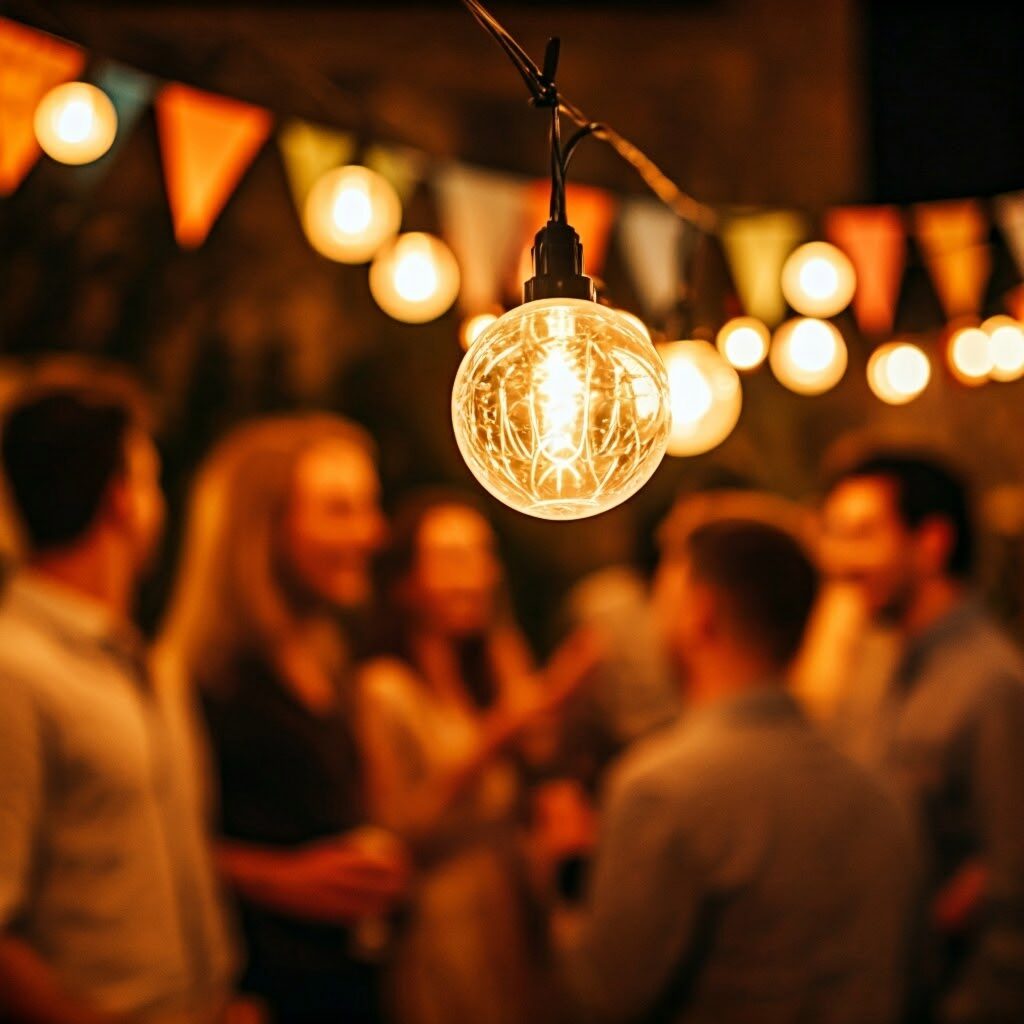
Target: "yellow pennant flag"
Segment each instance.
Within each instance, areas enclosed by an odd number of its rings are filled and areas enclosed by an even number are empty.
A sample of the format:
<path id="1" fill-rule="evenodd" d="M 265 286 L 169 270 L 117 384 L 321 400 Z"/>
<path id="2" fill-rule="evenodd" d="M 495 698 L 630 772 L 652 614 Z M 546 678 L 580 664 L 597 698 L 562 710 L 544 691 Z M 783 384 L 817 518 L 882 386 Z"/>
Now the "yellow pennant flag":
<path id="1" fill-rule="evenodd" d="M 34 132 L 34 115 L 38 103 L 50 89 L 77 76 L 85 64 L 85 55 L 79 48 L 9 20 L 0 18 L 0 196 L 13 193 L 38 158 L 40 151 Z"/>
<path id="2" fill-rule="evenodd" d="M 181 84 L 171 83 L 156 96 L 155 107 L 168 196 L 177 240 L 184 247 L 196 247 L 202 243 L 242 175 L 266 140 L 271 130 L 271 116 L 266 110 L 229 98 L 204 92 Z"/>
<path id="3" fill-rule="evenodd" d="M 303 216 L 307 195 L 317 180 L 330 170 L 350 162 L 356 149 L 353 136 L 292 119 L 278 133 L 277 139 L 294 201 L 300 216 Z"/>
<path id="4" fill-rule="evenodd" d="M 776 326 L 786 315 L 786 305 L 781 286 L 781 272 L 786 259 L 806 236 L 807 226 L 804 218 L 794 211 L 775 210 L 769 211 L 730 214 L 723 219 L 721 235 L 739 297 L 747 314 L 756 317 L 769 326 Z"/>
<path id="5" fill-rule="evenodd" d="M 983 301 L 986 286 L 991 272 L 992 256 L 987 242 L 989 226 L 980 202 L 974 199 L 963 199 L 916 205 L 912 210 L 915 233 L 944 312 L 948 318 L 977 314 Z"/>

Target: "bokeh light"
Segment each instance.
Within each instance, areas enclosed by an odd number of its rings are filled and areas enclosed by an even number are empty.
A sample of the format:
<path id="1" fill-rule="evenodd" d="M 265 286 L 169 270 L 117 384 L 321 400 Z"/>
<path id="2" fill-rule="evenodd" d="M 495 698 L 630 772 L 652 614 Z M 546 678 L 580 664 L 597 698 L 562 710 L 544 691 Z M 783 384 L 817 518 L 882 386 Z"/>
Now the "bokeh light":
<path id="1" fill-rule="evenodd" d="M 668 453 L 675 456 L 691 456 L 708 451 L 724 441 L 736 426 L 742 408 L 742 390 L 737 372 L 709 342 L 689 339 L 668 343 L 658 347 L 668 374 L 671 415 L 671 428 L 668 444 Z"/>
<path id="2" fill-rule="evenodd" d="M 811 318 L 797 318 L 786 322 L 777 330 L 769 352 L 770 366 L 777 379 L 790 390 L 804 395 L 816 395 L 828 391 L 838 383 L 845 372 L 848 356 L 846 345 L 838 329 L 829 322 Z"/>
<path id="3" fill-rule="evenodd" d="M 410 323 L 423 323 L 437 318 L 449 309 L 457 297 L 460 284 L 460 274 L 458 264 L 450 249 L 439 239 L 429 234 L 414 232 L 401 235 L 377 254 L 370 268 L 369 281 L 372 295 L 382 310 L 395 319 Z"/>
<path id="4" fill-rule="evenodd" d="M 996 316 L 985 321 L 980 328 L 989 336 L 989 349 L 992 365 L 989 375 L 991 379 L 1002 382 L 1015 381 L 1024 375 L 1024 324 L 1008 316 Z"/>
<path id="5" fill-rule="evenodd" d="M 992 352 L 989 335 L 977 327 L 961 327 L 951 335 L 948 345 L 948 363 L 953 374 L 960 382 L 970 386 L 978 386 L 984 383 L 993 369 Z"/>
<path id="6" fill-rule="evenodd" d="M 460 342 L 463 349 L 467 351 L 485 330 L 498 319 L 498 315 L 494 313 L 481 313 L 464 319 L 460 329 Z"/>
<path id="7" fill-rule="evenodd" d="M 48 92 L 37 106 L 34 119 L 35 134 L 41 148 L 53 159 L 64 164 L 79 165 L 93 162 L 108 152 L 114 141 L 117 130 L 117 115 L 113 103 L 101 89 L 84 82 L 69 82 L 58 86 Z"/>
<path id="8" fill-rule="evenodd" d="M 781 284 L 784 296 L 793 309 L 807 317 L 830 317 L 839 313 L 851 302 L 856 286 L 856 274 L 852 263 L 843 252 L 831 244 L 818 241 L 802 245 L 790 255 L 783 267 Z"/>
<path id="9" fill-rule="evenodd" d="M 906 342 L 890 342 L 879 347 L 870 357 L 867 368 L 867 379 L 872 392 L 883 401 L 892 405 L 906 404 L 921 394 L 927 386 L 931 377 L 931 364 L 928 356 L 919 346 Z"/>
<path id="10" fill-rule="evenodd" d="M 716 340 L 718 350 L 733 367 L 740 370 L 748 371 L 760 366 L 768 354 L 770 342 L 770 332 L 763 322 L 753 317 L 737 317 L 728 321 L 719 331 Z"/>
<path id="11" fill-rule="evenodd" d="M 348 165 L 330 170 L 317 180 L 307 197 L 303 212 L 303 226 L 310 244 L 323 255 L 335 261 L 352 264 L 364 263 L 372 259 L 382 246 L 398 234 L 402 213 L 399 197 L 389 182 L 376 172 L 360 165 Z"/>

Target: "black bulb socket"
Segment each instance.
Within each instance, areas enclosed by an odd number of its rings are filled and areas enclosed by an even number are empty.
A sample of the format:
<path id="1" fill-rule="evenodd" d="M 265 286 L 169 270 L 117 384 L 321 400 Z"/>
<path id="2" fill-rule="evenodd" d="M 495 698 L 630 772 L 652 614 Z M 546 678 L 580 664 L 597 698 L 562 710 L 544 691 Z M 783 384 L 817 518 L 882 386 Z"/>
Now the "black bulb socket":
<path id="1" fill-rule="evenodd" d="M 558 221 L 550 221 L 536 234 L 532 250 L 534 276 L 524 283 L 524 301 L 529 302 L 540 299 L 555 298 L 573 298 L 596 301 L 596 293 L 593 281 L 583 273 L 583 251 L 578 234 L 569 224 Z"/>

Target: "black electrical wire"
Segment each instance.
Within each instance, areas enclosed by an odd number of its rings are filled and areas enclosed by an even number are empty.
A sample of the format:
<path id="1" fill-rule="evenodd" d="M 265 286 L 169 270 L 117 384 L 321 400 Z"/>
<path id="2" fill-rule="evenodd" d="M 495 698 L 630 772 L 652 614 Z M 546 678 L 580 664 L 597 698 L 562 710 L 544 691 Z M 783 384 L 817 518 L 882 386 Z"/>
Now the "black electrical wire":
<path id="1" fill-rule="evenodd" d="M 526 83 L 534 106 L 555 106 L 552 131 L 552 219 L 557 208 L 564 219 L 565 210 L 564 195 L 566 173 L 569 161 L 579 142 L 590 135 L 609 144 L 615 152 L 635 169 L 654 194 L 680 217 L 704 231 L 713 231 L 717 220 L 714 210 L 688 195 L 641 150 L 609 125 L 594 121 L 557 91 L 552 74 L 547 77 L 509 32 L 479 0 L 461 0 L 468 11 L 502 48 Z M 580 126 L 562 150 L 556 125 L 559 112 Z"/>

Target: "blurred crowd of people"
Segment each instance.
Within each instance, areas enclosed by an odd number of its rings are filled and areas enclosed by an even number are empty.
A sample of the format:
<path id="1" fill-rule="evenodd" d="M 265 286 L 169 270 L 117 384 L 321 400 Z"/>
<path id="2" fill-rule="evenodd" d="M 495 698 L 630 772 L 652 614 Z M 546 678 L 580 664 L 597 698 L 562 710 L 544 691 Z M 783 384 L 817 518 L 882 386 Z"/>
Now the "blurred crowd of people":
<path id="1" fill-rule="evenodd" d="M 630 565 L 610 565 L 578 583 L 566 602 L 564 642 L 541 665 L 518 627 L 493 527 L 471 494 L 421 492 L 384 517 L 372 439 L 356 425 L 328 412 L 284 415 L 243 423 L 212 450 L 195 476 L 175 583 L 152 643 L 133 624 L 134 598 L 162 538 L 165 515 L 158 454 L 139 394 L 112 375 L 42 366 L 26 372 L 5 398 L 0 447 L 10 533 L 19 547 L 0 594 L 0 1019 L 41 1024 L 330 1022 L 358 1024 L 565 1024 L 578 1021 L 726 1024 L 1019 1024 L 1024 1020 L 1024 661 L 972 589 L 976 541 L 967 487 L 940 459 L 907 450 L 865 453 L 830 474 L 814 510 L 766 494 L 726 491 L 680 497 L 659 532 L 660 563 L 651 582 Z"/>

